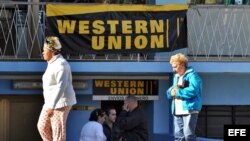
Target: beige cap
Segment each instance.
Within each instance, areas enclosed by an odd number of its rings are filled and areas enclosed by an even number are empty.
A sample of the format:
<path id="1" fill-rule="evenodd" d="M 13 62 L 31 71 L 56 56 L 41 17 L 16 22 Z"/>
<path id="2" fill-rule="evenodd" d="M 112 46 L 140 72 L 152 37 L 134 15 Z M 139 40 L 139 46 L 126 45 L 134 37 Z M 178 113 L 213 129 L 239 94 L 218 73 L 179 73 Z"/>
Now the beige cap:
<path id="1" fill-rule="evenodd" d="M 62 47 L 58 37 L 54 36 L 48 36 L 50 37 L 46 37 L 44 44 L 44 47 L 42 47 L 53 51 L 59 52 L 60 51 Z"/>

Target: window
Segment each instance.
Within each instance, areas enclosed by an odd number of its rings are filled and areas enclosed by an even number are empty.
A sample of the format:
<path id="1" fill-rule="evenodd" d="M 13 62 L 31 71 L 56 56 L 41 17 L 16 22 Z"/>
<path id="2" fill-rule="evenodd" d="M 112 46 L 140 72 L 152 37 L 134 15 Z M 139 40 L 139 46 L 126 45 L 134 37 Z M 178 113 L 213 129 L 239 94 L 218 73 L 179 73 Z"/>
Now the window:
<path id="1" fill-rule="evenodd" d="M 223 138 L 224 125 L 229 124 L 250 124 L 250 106 L 241 106 L 243 105 L 237 106 L 219 106 L 221 105 L 211 106 L 213 105 L 206 106 L 207 105 L 203 106 L 202 110 L 199 115 L 196 132 L 199 137 L 216 138 Z"/>

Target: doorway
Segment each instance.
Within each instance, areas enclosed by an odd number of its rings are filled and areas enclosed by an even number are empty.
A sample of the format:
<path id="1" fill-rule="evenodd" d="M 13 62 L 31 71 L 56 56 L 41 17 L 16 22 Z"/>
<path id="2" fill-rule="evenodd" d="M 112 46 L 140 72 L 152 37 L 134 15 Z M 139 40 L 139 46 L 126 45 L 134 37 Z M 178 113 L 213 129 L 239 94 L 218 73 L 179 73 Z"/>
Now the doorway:
<path id="1" fill-rule="evenodd" d="M 114 107 L 116 109 L 117 115 L 117 117 L 122 110 L 122 107 L 124 103 L 123 101 L 101 101 L 101 108 L 104 109 L 108 108 L 109 107 Z"/>
<path id="2" fill-rule="evenodd" d="M 0 95 L 0 111 L 1 109 L 0 116 L 1 114 L 0 121 L 0 125 L 2 122 L 4 126 L 0 126 L 0 140 L 3 141 L 21 141 L 19 140 L 26 141 L 40 141 L 42 140 L 38 132 L 37 127 L 37 123 L 43 103 L 43 99 L 42 95 L 5 95 Z"/>

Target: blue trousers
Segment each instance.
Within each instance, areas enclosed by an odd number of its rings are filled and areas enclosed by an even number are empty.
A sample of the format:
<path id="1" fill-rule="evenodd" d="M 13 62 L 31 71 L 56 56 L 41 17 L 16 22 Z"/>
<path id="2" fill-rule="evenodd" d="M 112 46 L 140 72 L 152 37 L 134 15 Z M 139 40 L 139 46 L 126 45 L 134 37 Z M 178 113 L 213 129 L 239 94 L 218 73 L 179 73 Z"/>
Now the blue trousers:
<path id="1" fill-rule="evenodd" d="M 196 113 L 192 114 L 184 115 L 174 115 L 174 127 L 175 141 L 196 141 L 196 136 L 195 132 L 198 116 L 198 114 Z"/>

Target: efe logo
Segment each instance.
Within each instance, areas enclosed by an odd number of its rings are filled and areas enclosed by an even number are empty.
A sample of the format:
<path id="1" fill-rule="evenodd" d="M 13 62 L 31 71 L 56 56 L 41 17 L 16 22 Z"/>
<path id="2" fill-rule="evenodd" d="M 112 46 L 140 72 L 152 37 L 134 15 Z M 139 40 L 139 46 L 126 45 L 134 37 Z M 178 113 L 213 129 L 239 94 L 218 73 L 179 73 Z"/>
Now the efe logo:
<path id="1" fill-rule="evenodd" d="M 234 140 L 238 139 L 236 140 L 243 141 L 250 141 L 250 125 L 224 125 L 224 141 Z"/>
<path id="2" fill-rule="evenodd" d="M 246 136 L 246 129 L 228 129 L 228 136 Z"/>

